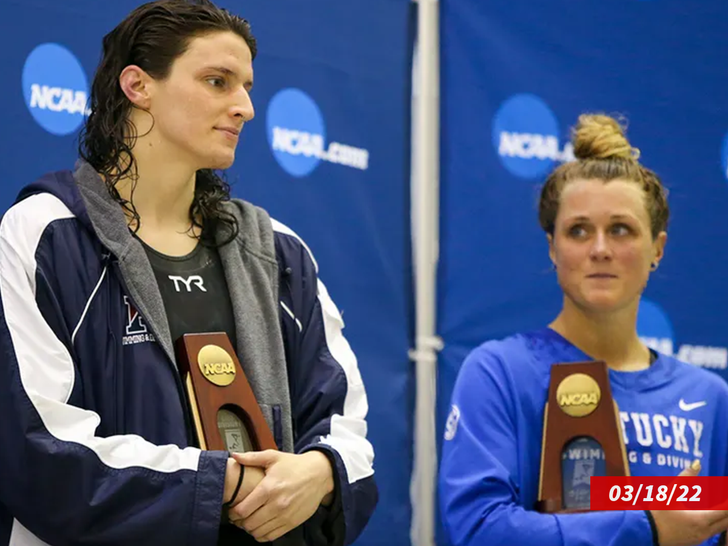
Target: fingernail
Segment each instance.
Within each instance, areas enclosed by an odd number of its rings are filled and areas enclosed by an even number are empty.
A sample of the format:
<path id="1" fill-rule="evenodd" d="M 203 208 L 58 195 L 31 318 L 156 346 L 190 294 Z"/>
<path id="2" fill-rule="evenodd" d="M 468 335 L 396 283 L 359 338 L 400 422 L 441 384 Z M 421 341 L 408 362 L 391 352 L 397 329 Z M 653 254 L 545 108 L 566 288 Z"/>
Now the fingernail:
<path id="1" fill-rule="evenodd" d="M 695 459 L 697 460 L 694 460 L 691 466 L 691 469 L 696 472 L 700 472 L 701 468 L 701 464 L 699 459 Z"/>

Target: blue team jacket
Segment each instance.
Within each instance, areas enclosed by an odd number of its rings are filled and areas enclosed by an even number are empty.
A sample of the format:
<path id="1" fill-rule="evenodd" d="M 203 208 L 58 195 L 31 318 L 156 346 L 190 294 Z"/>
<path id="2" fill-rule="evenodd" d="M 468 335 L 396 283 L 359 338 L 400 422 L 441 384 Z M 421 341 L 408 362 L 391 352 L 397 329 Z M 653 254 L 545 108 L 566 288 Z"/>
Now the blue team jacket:
<path id="1" fill-rule="evenodd" d="M 194 447 L 188 413 L 176 364 L 143 313 L 145 302 L 133 298 L 148 288 L 134 290 L 119 265 L 119 259 L 98 236 L 90 211 L 102 198 L 83 196 L 71 170 L 50 174 L 24 189 L 0 222 L 0 520 L 0 545 L 136 544 L 213 546 L 218 541 L 226 452 L 202 451 Z M 361 532 L 377 504 L 372 447 L 366 438 L 367 400 L 355 357 L 342 334 L 343 321 L 318 276 L 316 263 L 303 242 L 289 228 L 269 219 L 273 225 L 280 306 L 276 306 L 287 371 L 287 390 L 281 404 L 269 403 L 265 412 L 280 448 L 299 453 L 312 449 L 322 449 L 334 464 L 337 489 L 336 513 L 313 518 L 299 530 L 308 543 L 350 544 Z"/>
<path id="2" fill-rule="evenodd" d="M 545 328 L 484 343 L 469 354 L 458 375 L 444 437 L 440 475 L 440 503 L 444 525 L 454 546 L 584 546 L 652 546 L 655 538 L 645 511 L 639 510 L 591 512 L 576 514 L 544 514 L 534 511 L 538 495 L 545 408 L 552 364 L 594 360 L 553 330 Z M 610 386 L 617 404 L 631 476 L 676 476 L 696 459 L 702 462 L 701 476 L 724 476 L 728 467 L 728 384 L 715 374 L 661 354 L 649 368 L 632 372 L 609 370 Z M 570 461 L 584 458 L 578 447 L 567 449 L 565 455 Z M 719 536 L 706 540 L 705 545 L 717 544 Z"/>

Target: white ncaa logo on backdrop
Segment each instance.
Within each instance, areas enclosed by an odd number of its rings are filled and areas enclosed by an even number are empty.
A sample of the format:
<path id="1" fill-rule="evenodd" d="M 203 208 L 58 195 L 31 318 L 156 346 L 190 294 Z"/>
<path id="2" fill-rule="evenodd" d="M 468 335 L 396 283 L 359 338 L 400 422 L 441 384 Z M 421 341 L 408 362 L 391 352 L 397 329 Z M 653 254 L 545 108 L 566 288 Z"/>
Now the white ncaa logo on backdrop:
<path id="1" fill-rule="evenodd" d="M 518 94 L 509 98 L 501 105 L 494 118 L 492 128 L 492 141 L 503 165 L 510 173 L 520 178 L 531 179 L 543 177 L 552 169 L 555 163 L 573 160 L 573 148 L 570 142 L 566 142 L 562 148 L 560 144 L 560 133 L 558 121 L 551 110 L 542 99 L 532 94 Z"/>
<path id="2" fill-rule="evenodd" d="M 62 45 L 51 43 L 46 43 L 38 46 L 30 53 L 25 62 L 22 75 L 22 87 L 26 105 L 36 122 L 50 133 L 61 136 L 70 134 L 80 127 L 88 113 L 88 84 L 85 72 L 75 55 Z"/>
<path id="3" fill-rule="evenodd" d="M 292 176 L 299 177 L 307 176 L 317 167 L 320 162 L 324 161 L 362 170 L 368 169 L 369 161 L 369 150 L 335 142 L 331 142 L 326 146 L 326 129 L 324 119 L 318 106 L 309 95 L 298 89 L 288 88 L 280 91 L 271 99 L 267 109 L 267 137 L 275 158 L 281 167 Z"/>

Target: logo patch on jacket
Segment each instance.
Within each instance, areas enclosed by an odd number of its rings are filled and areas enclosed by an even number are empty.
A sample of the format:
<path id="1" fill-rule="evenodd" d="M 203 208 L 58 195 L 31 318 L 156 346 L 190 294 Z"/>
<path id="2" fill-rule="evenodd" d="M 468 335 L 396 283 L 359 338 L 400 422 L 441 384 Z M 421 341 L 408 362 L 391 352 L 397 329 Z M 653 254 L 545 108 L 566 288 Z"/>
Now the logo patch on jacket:
<path id="1" fill-rule="evenodd" d="M 147 325 L 145 323 L 142 316 L 130 301 L 128 297 L 124 295 L 124 301 L 127 311 L 127 317 L 125 329 L 125 335 L 122 337 L 123 345 L 127 345 L 148 342 L 152 342 L 156 341 L 154 335 L 148 331 Z"/>
<path id="2" fill-rule="evenodd" d="M 452 405 L 451 410 L 446 422 L 445 431 L 444 436 L 445 440 L 452 440 L 455 436 L 457 429 L 460 417 L 460 411 L 458 405 Z"/>

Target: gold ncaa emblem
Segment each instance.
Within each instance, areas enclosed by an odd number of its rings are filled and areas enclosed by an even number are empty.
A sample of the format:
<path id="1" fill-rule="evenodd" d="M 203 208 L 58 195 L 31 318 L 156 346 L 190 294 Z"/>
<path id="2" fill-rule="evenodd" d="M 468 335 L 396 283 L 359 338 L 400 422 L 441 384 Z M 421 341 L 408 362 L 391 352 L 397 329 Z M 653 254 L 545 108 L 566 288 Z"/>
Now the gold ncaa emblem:
<path id="1" fill-rule="evenodd" d="M 229 353 L 222 348 L 216 345 L 206 345 L 199 350 L 198 357 L 198 364 L 203 375 L 207 380 L 216 385 L 221 386 L 228 386 L 234 381 L 236 374 L 235 365 L 232 358 Z"/>
<path id="2" fill-rule="evenodd" d="M 568 415 L 574 417 L 583 417 L 592 413 L 598 405 L 601 397 L 601 392 L 598 384 L 591 376 L 581 373 L 576 373 L 565 378 L 559 385 L 556 392 L 557 403 L 561 409 Z"/>

